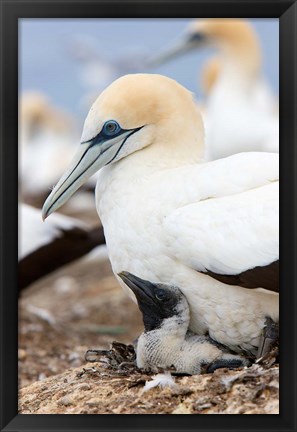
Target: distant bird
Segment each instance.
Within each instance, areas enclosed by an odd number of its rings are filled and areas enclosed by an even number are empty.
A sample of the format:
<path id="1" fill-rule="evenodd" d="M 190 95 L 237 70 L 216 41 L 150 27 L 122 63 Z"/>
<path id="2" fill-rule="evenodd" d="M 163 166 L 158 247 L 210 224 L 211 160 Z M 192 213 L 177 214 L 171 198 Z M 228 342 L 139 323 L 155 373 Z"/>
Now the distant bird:
<path id="1" fill-rule="evenodd" d="M 199 83 L 206 98 L 210 93 L 218 77 L 220 69 L 220 62 L 217 57 L 213 57 L 213 58 L 206 62 L 203 67 L 201 73 L 201 77 L 199 77 Z M 207 105 L 202 101 L 197 102 L 197 106 L 201 113 L 204 125 L 206 125 L 208 120 L 207 117 Z"/>
<path id="2" fill-rule="evenodd" d="M 262 66 L 262 55 L 258 39 L 252 27 L 247 21 L 239 19 L 205 19 L 192 22 L 184 38 L 163 53 L 151 59 L 151 65 L 158 65 L 189 51 L 206 47 L 214 47 L 219 54 L 212 66 L 213 70 L 207 73 L 213 73 L 211 81 L 206 83 L 206 87 L 211 83 L 206 104 L 206 159 L 213 160 L 241 152 L 250 151 L 279 152 L 279 127 L 278 104 L 263 75 Z"/>
<path id="3" fill-rule="evenodd" d="M 279 232 L 278 181 L 279 175 L 278 154 L 264 153 L 244 153 L 211 162 L 203 163 L 204 132 L 201 116 L 190 92 L 173 80 L 160 75 L 136 74 L 123 77 L 116 81 L 102 93 L 92 107 L 86 119 L 79 149 L 71 167 L 62 177 L 45 202 L 43 212 L 44 219 L 56 210 L 95 172 L 100 170 L 96 190 L 96 204 L 104 229 L 109 255 L 115 275 L 125 270 L 144 279 L 179 287 L 189 302 L 191 313 L 190 329 L 199 335 L 209 332 L 210 337 L 236 351 L 256 353 L 267 316 L 277 323 L 279 314 L 278 294 L 279 282 L 278 276 Z"/>
<path id="4" fill-rule="evenodd" d="M 37 92 L 26 92 L 21 95 L 20 102 L 19 132 L 20 160 L 20 176 L 19 180 L 21 199 L 25 202 L 36 207 L 40 206 L 52 188 L 59 178 L 61 171 L 65 170 L 71 161 L 76 142 L 79 142 L 79 136 L 76 130 L 74 121 L 69 114 L 53 106 L 44 94 Z M 88 192 L 94 192 L 96 179 L 92 177 L 87 183 L 79 195 L 79 199 L 72 202 L 67 208 L 67 214 L 76 216 L 76 214 L 89 216 L 93 208 L 93 200 L 92 195 Z"/>
<path id="5" fill-rule="evenodd" d="M 65 51 L 72 59 L 78 63 L 78 76 L 86 91 L 81 102 L 82 107 L 89 106 L 96 99 L 98 94 L 102 91 L 116 79 L 123 75 L 142 71 L 145 66 L 146 56 L 144 47 L 140 47 L 135 45 L 122 46 L 121 55 L 115 55 L 111 52 L 109 56 L 103 54 L 100 48 L 100 44 L 96 38 L 92 36 L 83 34 L 75 34 L 63 41 Z"/>
<path id="6" fill-rule="evenodd" d="M 59 214 L 54 215 L 53 219 L 47 224 L 42 223 L 40 210 L 24 204 L 20 204 L 19 209 L 20 217 L 19 272 L 19 289 L 22 290 L 40 278 L 70 262 L 81 257 L 89 252 L 96 247 L 105 242 L 103 231 L 101 227 L 89 228 L 82 222 L 72 218 Z"/>
<path id="7" fill-rule="evenodd" d="M 137 277 L 127 272 L 123 272 L 118 275 L 134 293 L 143 316 L 144 331 L 137 340 L 137 354 L 136 361 L 139 368 L 156 372 L 160 369 L 169 369 L 173 367 L 176 372 L 193 375 L 200 374 L 204 365 L 210 373 L 219 368 L 237 368 L 249 365 L 249 361 L 239 356 L 230 354 L 227 350 L 217 344 L 207 336 L 198 336 L 188 331 L 190 316 L 189 304 L 179 288 L 162 284 L 155 284 Z"/>
<path id="8" fill-rule="evenodd" d="M 44 197 L 52 186 L 57 182 L 61 170 L 65 169 L 70 162 L 75 144 L 79 139 L 77 135 L 73 132 L 74 125 L 70 116 L 64 112 L 52 106 L 48 100 L 42 93 L 34 92 L 27 92 L 22 94 L 20 100 L 19 134 L 20 156 L 20 186 L 23 197 L 28 201 L 37 202 L 40 196 Z"/>
<path id="9" fill-rule="evenodd" d="M 218 57 L 214 57 L 205 62 L 205 63 L 202 68 L 201 75 L 200 85 L 205 95 L 209 95 L 209 94 L 213 88 L 218 78 L 221 71 L 221 65 L 220 58 Z"/>

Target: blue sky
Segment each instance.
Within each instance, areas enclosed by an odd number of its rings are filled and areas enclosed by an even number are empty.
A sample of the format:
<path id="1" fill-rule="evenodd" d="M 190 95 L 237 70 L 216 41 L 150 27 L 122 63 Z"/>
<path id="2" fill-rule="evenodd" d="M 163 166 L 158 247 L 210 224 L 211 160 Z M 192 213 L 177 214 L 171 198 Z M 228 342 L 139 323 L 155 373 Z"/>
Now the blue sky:
<path id="1" fill-rule="evenodd" d="M 88 110 L 87 103 L 82 103 L 83 96 L 90 90 L 99 92 L 100 88 L 92 74 L 92 67 L 85 68 L 86 64 L 76 57 L 81 54 L 77 47 L 77 41 L 90 48 L 89 67 L 92 62 L 93 53 L 105 64 L 111 62 L 124 63 L 127 55 L 130 61 L 121 70 L 125 73 L 134 71 L 134 67 L 131 63 L 139 57 L 152 56 L 178 38 L 182 34 L 191 19 L 22 19 L 19 24 L 20 50 L 19 54 L 20 64 L 20 74 L 19 78 L 20 90 L 38 90 L 46 93 L 54 104 L 77 115 L 79 119 L 83 119 Z M 278 94 L 279 76 L 279 23 L 277 19 L 251 19 L 250 21 L 258 33 L 263 51 L 264 65 L 264 72 L 274 91 Z M 208 50 L 190 53 L 161 67 L 149 70 L 144 68 L 141 72 L 149 72 L 160 73 L 174 78 L 201 97 L 198 78 L 200 68 L 212 52 Z M 109 80 L 108 75 L 103 81 L 104 86 Z M 107 74 L 108 70 L 104 66 L 103 75 Z"/>

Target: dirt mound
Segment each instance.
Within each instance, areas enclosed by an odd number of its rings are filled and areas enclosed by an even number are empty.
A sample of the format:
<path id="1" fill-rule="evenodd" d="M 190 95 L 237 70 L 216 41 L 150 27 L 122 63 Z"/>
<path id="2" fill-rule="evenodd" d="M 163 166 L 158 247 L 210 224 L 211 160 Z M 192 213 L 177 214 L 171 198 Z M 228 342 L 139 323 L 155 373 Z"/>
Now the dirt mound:
<path id="1" fill-rule="evenodd" d="M 280 372 L 277 366 L 267 369 L 255 364 L 249 369 L 230 371 L 225 369 L 217 370 L 214 374 L 186 377 L 176 377 L 174 387 L 162 388 L 156 387 L 144 392 L 144 382 L 151 380 L 151 376 L 138 373 L 131 373 L 127 372 L 124 376 L 105 369 L 101 364 L 88 363 L 82 368 L 72 368 L 60 374 L 30 385 L 20 390 L 19 407 L 20 413 L 43 414 L 62 413 L 71 414 L 184 414 L 278 414 L 279 410 L 278 377 Z"/>

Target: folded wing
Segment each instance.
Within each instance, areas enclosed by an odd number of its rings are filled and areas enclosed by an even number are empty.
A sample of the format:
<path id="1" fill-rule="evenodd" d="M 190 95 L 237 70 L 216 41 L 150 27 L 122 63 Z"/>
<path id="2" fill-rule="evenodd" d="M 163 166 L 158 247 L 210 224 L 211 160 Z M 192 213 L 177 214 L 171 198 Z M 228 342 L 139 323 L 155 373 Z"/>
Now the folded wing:
<path id="1" fill-rule="evenodd" d="M 242 286 L 246 288 L 264 288 L 274 291 L 278 291 L 279 282 L 278 277 L 279 242 L 279 200 L 278 181 L 240 193 L 222 197 L 206 199 L 202 201 L 179 208 L 165 218 L 164 225 L 171 254 L 188 266 L 196 270 L 227 284 Z"/>

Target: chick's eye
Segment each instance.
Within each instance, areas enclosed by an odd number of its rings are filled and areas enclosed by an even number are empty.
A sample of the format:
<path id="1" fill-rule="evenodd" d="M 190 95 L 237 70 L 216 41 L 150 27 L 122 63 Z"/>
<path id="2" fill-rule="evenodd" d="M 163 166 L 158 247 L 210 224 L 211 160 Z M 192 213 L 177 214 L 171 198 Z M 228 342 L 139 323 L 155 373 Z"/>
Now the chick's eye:
<path id="1" fill-rule="evenodd" d="M 157 300 L 163 301 L 168 299 L 168 296 L 165 290 L 159 289 L 155 292 L 155 296 Z"/>
<path id="2" fill-rule="evenodd" d="M 114 135 L 119 132 L 121 128 L 120 128 L 119 124 L 115 121 L 111 120 L 112 121 L 107 121 L 104 125 L 103 130 L 105 134 L 110 136 Z"/>

